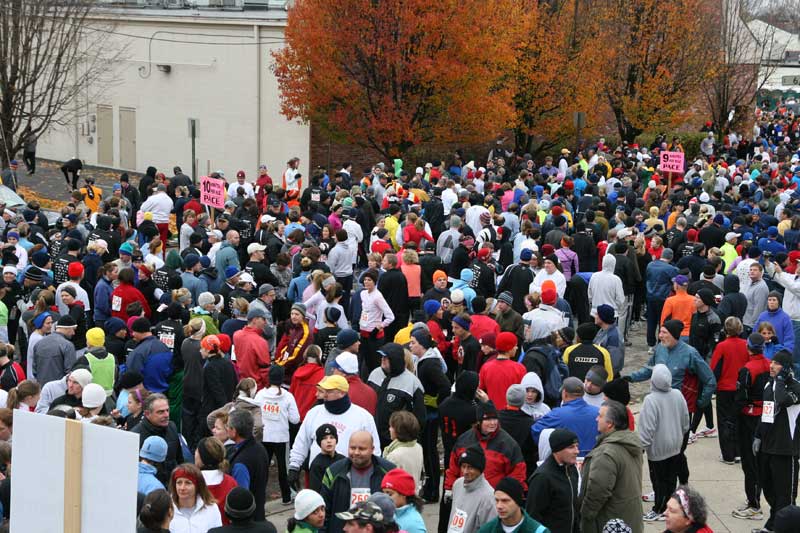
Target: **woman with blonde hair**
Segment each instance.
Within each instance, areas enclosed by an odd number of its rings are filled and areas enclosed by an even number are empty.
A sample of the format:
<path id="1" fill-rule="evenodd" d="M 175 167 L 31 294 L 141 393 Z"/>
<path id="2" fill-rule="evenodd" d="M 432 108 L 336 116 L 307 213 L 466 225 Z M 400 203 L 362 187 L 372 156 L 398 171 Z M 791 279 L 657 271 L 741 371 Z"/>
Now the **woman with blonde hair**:
<path id="1" fill-rule="evenodd" d="M 421 292 L 421 267 L 419 263 L 419 257 L 417 252 L 410 249 L 405 249 L 402 255 L 403 262 L 400 268 L 407 281 L 409 304 L 410 311 L 416 310 L 420 308 Z"/>
<path id="2" fill-rule="evenodd" d="M 181 252 L 190 246 L 190 237 L 195 231 L 195 227 L 197 223 L 197 213 L 192 209 L 188 209 L 183 212 L 183 222 L 180 228 L 179 237 L 179 252 Z"/>
<path id="3" fill-rule="evenodd" d="M 221 515 L 215 499 L 208 487 L 202 472 L 194 465 L 186 463 L 175 468 L 170 477 L 169 490 L 173 503 L 174 516 L 170 524 L 170 533 L 206 533 L 211 529 L 222 525 Z"/>
<path id="4" fill-rule="evenodd" d="M 153 271 L 161 268 L 165 266 L 165 261 L 162 259 L 163 255 L 163 241 L 161 241 L 160 237 L 155 237 L 147 244 L 147 253 L 144 257 L 144 264 L 152 266 L 151 270 Z"/>

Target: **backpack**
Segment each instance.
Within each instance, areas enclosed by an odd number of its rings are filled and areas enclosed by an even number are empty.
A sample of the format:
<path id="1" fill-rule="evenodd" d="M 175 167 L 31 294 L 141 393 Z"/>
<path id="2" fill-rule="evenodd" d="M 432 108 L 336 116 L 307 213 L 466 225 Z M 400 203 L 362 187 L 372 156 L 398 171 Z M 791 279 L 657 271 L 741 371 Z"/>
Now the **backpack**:
<path id="1" fill-rule="evenodd" d="M 569 370 L 566 364 L 563 360 L 559 351 L 551 346 L 547 345 L 533 345 L 517 360 L 524 365 L 528 371 L 532 371 L 536 372 L 536 366 L 542 369 L 541 379 L 542 378 L 544 393 L 544 401 L 549 404 L 553 403 L 558 404 L 561 398 L 561 389 L 564 379 L 569 376 Z M 527 365 L 525 359 L 529 359 Z"/>

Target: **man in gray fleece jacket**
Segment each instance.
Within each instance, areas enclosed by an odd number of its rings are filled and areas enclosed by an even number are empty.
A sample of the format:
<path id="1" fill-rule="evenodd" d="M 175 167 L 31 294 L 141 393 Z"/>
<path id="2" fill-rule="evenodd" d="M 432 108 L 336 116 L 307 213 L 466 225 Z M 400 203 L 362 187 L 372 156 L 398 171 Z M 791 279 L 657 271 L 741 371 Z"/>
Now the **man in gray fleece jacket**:
<path id="1" fill-rule="evenodd" d="M 663 364 L 658 364 L 653 367 L 651 382 L 651 393 L 645 397 L 639 420 L 638 428 L 641 441 L 647 453 L 649 470 L 655 494 L 654 508 L 644 516 L 644 521 L 663 520 L 662 516 L 666 508 L 667 502 L 677 485 L 679 464 L 679 459 L 684 441 L 684 437 L 690 426 L 690 418 L 686 402 L 680 390 L 671 389 L 672 376 L 668 367 Z"/>
<path id="2" fill-rule="evenodd" d="M 494 503 L 494 490 L 483 475 L 486 463 L 485 455 L 483 449 L 478 446 L 472 446 L 463 451 L 457 460 L 461 471 L 461 477 L 455 481 L 452 490 L 452 508 L 447 528 L 448 533 L 474 533 L 484 524 L 496 517 L 497 513 Z"/>

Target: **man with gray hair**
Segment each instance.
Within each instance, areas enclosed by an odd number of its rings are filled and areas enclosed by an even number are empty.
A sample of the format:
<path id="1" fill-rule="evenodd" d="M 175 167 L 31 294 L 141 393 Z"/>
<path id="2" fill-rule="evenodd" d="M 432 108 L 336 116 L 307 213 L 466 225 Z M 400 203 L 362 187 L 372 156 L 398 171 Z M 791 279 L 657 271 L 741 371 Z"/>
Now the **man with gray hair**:
<path id="1" fill-rule="evenodd" d="M 628 416 L 625 406 L 613 400 L 607 400 L 600 408 L 597 418 L 597 444 L 586 457 L 582 469 L 582 484 L 580 498 L 581 529 L 583 533 L 600 533 L 609 519 L 620 518 L 630 525 L 634 533 L 643 533 L 643 519 L 641 502 L 642 470 L 643 461 L 642 446 L 639 436 L 628 428 Z"/>
<path id="2" fill-rule="evenodd" d="M 240 266 L 238 255 L 238 247 L 240 243 L 240 237 L 238 232 L 234 230 L 229 230 L 226 234 L 226 240 L 221 245 L 219 250 L 216 254 L 215 261 L 215 265 L 218 275 L 218 279 L 222 284 L 226 279 L 226 269 L 232 265 L 238 270 Z"/>
<path id="3" fill-rule="evenodd" d="M 272 310 L 273 303 L 276 297 L 276 288 L 267 282 L 259 287 L 257 298 L 250 302 L 249 310 L 257 309 L 263 311 L 265 321 L 263 337 L 272 345 L 270 347 L 272 351 L 274 347 L 272 340 L 275 336 L 275 325 Z"/>
<path id="4" fill-rule="evenodd" d="M 266 451 L 254 438 L 254 422 L 252 414 L 248 410 L 234 409 L 229 415 L 227 425 L 228 436 L 235 444 L 227 451 L 227 459 L 231 466 L 231 474 L 240 487 L 247 488 L 254 495 L 256 506 L 254 521 L 265 521 L 266 487 L 268 475 L 269 459 Z"/>
<path id="5" fill-rule="evenodd" d="M 462 221 L 460 217 L 456 215 L 452 215 L 449 220 L 449 228 L 445 231 L 441 233 L 437 241 L 436 248 L 436 254 L 440 257 L 443 264 L 449 266 L 452 259 L 453 252 L 458 245 L 461 234 L 460 231 Z"/>

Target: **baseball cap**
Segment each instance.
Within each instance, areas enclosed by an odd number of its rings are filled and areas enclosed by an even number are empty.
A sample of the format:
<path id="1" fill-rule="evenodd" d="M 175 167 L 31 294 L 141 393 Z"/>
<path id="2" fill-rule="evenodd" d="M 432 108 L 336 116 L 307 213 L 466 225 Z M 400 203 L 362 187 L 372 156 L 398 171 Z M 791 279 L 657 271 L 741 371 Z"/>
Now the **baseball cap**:
<path id="1" fill-rule="evenodd" d="M 369 501 L 363 501 L 358 503 L 345 512 L 335 513 L 336 517 L 344 521 L 349 521 L 356 520 L 381 524 L 386 523 L 384 512 L 376 503 Z"/>
<path id="2" fill-rule="evenodd" d="M 252 254 L 258 251 L 262 251 L 266 250 L 266 246 L 258 243 L 250 243 L 247 248 L 247 252 L 248 254 Z"/>
<path id="3" fill-rule="evenodd" d="M 343 377 L 338 375 L 330 375 L 322 379 L 317 385 L 317 387 L 326 390 L 339 390 L 345 392 L 349 392 L 349 384 L 347 380 Z"/>

